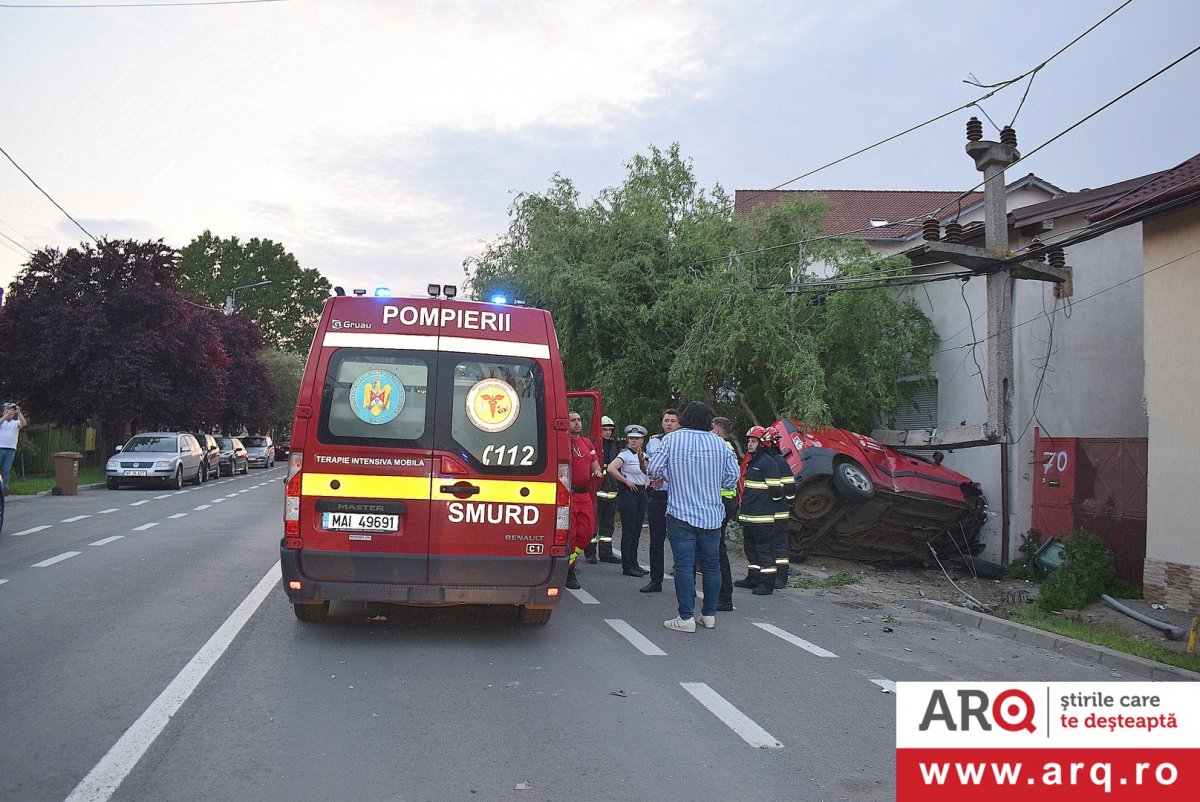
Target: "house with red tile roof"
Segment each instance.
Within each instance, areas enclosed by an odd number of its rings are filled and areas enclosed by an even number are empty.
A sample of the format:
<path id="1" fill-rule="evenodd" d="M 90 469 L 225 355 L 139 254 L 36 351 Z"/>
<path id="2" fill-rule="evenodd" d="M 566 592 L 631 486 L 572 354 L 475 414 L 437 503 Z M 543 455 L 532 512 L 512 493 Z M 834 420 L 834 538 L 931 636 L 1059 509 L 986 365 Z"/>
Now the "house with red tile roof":
<path id="1" fill-rule="evenodd" d="M 1011 442 L 1010 493 L 1002 492 L 1001 448 L 996 444 L 954 448 L 944 455 L 946 465 L 979 481 L 989 501 L 989 522 L 984 528 L 985 558 L 998 562 L 1014 558 L 1024 536 L 1037 523 L 1061 525 L 1070 518 L 1045 503 L 1043 490 L 1049 486 L 1044 450 L 1060 451 L 1053 438 L 1140 444 L 1143 450 L 1148 427 L 1143 399 L 1141 226 L 1114 227 L 1090 239 L 1078 239 L 1065 250 L 1070 279 L 1061 290 L 1048 281 L 1014 281 L 1014 375 Z M 879 420 L 880 428 L 925 433 L 925 444 L 955 427 L 987 423 L 985 279 L 977 275 L 960 280 L 931 282 L 895 291 L 915 301 L 932 320 L 942 340 L 930 363 L 930 381 L 914 376 L 915 404 L 889 420 Z M 914 275 L 930 277 L 963 271 L 958 265 L 915 257 L 923 243 L 922 225 L 927 218 L 961 224 L 964 244 L 983 244 L 983 193 L 853 190 L 735 191 L 735 214 L 748 215 L 754 207 L 821 195 L 830 209 L 820 229 L 823 236 L 862 239 L 878 254 L 913 253 Z M 1087 216 L 1119 203 L 1159 174 L 1070 193 L 1032 174 L 1007 184 L 1009 251 L 1017 254 L 1037 240 L 1052 243 L 1090 229 Z M 1144 490 L 1134 469 L 1120 473 L 1119 481 L 1135 485 L 1118 493 L 1124 506 L 1114 507 L 1111 498 L 1094 499 L 1103 488 L 1079 486 L 1075 509 L 1103 507 L 1124 527 L 1108 534 L 1126 540 L 1129 527 L 1144 529 Z M 1122 561 L 1123 574 L 1134 579 L 1142 573 L 1140 540 Z M 822 275 L 821 266 L 808 267 L 810 274 Z"/>

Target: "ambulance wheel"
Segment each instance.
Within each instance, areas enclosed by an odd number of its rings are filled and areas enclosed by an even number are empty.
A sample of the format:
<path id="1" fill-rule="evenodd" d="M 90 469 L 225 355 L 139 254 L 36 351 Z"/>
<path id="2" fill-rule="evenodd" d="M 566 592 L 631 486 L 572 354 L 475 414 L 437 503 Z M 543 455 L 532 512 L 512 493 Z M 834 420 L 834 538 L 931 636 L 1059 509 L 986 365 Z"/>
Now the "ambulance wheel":
<path id="1" fill-rule="evenodd" d="M 873 482 L 865 469 L 854 462 L 846 460 L 835 464 L 832 480 L 834 488 L 847 500 L 852 503 L 860 504 L 870 500 L 874 494 Z"/>
<path id="2" fill-rule="evenodd" d="M 520 611 L 520 619 L 521 623 L 535 625 L 543 625 L 549 622 L 554 608 L 532 608 L 525 606 L 521 606 Z"/>
<path id="3" fill-rule="evenodd" d="M 295 616 L 300 620 L 308 622 L 321 622 L 325 620 L 328 614 L 329 608 L 329 601 L 325 600 L 315 603 L 298 603 L 293 605 Z"/>

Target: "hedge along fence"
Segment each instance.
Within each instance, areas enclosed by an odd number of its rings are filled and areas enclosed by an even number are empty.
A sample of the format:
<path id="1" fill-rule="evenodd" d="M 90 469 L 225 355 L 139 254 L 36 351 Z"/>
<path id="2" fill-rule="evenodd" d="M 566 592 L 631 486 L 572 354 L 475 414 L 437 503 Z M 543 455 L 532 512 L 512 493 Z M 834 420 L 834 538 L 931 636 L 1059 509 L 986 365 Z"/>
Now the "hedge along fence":
<path id="1" fill-rule="evenodd" d="M 60 452 L 78 452 L 84 455 L 83 463 L 89 465 L 103 464 L 113 449 L 104 441 L 100 429 L 96 427 L 91 449 L 87 449 L 87 425 L 68 426 L 32 424 L 21 430 L 13 470 L 14 475 L 25 476 L 51 473 L 54 469 L 54 454 Z"/>

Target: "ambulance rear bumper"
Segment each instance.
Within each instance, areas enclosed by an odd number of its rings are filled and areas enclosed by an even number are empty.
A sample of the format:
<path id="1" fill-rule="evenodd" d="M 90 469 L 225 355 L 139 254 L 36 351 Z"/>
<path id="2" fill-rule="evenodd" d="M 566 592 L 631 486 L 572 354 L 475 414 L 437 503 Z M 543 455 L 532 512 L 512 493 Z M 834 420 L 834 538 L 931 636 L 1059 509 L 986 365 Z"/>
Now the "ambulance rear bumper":
<path id="1" fill-rule="evenodd" d="M 552 558 L 548 581 L 533 586 L 463 585 L 335 581 L 309 578 L 303 574 L 301 566 L 301 551 L 280 546 L 283 586 L 291 604 L 327 600 L 377 602 L 423 606 L 471 605 L 475 604 L 553 606 L 560 600 L 568 569 L 568 558 Z M 299 589 L 291 587 L 291 582 L 300 582 Z M 556 596 L 549 593 L 552 588 L 556 589 Z"/>

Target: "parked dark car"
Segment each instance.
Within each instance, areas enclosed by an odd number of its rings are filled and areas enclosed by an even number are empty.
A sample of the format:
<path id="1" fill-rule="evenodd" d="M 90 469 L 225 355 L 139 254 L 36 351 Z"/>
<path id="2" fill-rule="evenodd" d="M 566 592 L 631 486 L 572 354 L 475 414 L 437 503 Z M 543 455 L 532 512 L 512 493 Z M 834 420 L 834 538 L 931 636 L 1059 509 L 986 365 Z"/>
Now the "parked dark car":
<path id="1" fill-rule="evenodd" d="M 232 475 L 240 473 L 249 474 L 249 461 L 247 451 L 239 438 L 219 438 L 218 443 L 220 450 L 220 473 Z"/>
<path id="2" fill-rule="evenodd" d="M 275 462 L 274 443 L 269 436 L 254 435 L 241 438 L 243 444 L 247 450 L 249 465 L 253 467 L 269 468 L 274 466 Z"/>
<path id="3" fill-rule="evenodd" d="M 193 434 L 197 439 L 205 456 L 202 462 L 202 481 L 206 482 L 211 478 L 219 477 L 220 471 L 220 447 L 214 435 L 198 432 Z"/>
<path id="4" fill-rule="evenodd" d="M 275 441 L 274 448 L 275 457 L 276 461 L 286 461 L 290 454 L 290 439 Z"/>
<path id="5" fill-rule="evenodd" d="M 799 562 L 812 555 L 861 560 L 922 563 L 930 559 L 929 545 L 941 555 L 969 560 L 982 552 L 981 529 L 987 518 L 987 505 L 978 482 L 941 465 L 941 453 L 935 452 L 929 457 L 886 446 L 866 436 L 845 429 L 803 430 L 797 421 L 781 420 L 771 426 L 780 436 L 780 448 L 796 477 L 796 495 L 790 515 L 790 558 Z"/>
<path id="6" fill-rule="evenodd" d="M 196 485 L 201 484 L 203 452 L 195 436 L 185 432 L 146 432 L 134 435 L 126 444 L 117 447 L 118 453 L 109 458 L 106 464 L 106 484 L 109 489 L 118 489 L 122 484 L 141 485 L 166 485 L 180 489 L 185 479 Z"/>

